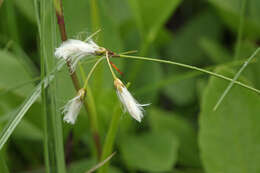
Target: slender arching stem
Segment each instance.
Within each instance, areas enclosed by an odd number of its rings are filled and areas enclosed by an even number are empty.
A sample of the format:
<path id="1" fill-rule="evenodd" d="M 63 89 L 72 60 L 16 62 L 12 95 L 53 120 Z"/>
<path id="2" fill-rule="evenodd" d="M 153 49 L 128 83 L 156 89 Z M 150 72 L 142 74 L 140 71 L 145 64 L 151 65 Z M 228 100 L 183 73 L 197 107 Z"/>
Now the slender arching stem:
<path id="1" fill-rule="evenodd" d="M 108 52 L 106 52 L 106 56 L 107 62 L 113 77 L 115 80 L 117 78 L 114 72 L 110 63 L 109 56 L 108 57 Z"/>
<path id="2" fill-rule="evenodd" d="M 135 56 L 125 55 L 119 55 L 119 57 L 126 58 L 141 60 L 151 61 L 156 62 L 162 63 L 171 64 L 182 67 L 194 70 L 211 75 L 228 81 L 234 82 L 234 84 L 236 84 L 248 89 L 257 93 L 260 94 L 260 90 L 257 89 L 247 85 L 243 83 L 238 81 L 234 81 L 230 78 L 217 73 L 200 68 L 193 66 L 176 62 L 171 61 L 167 60 L 156 59 L 152 58 L 144 57 Z"/>
<path id="3" fill-rule="evenodd" d="M 98 59 L 91 69 L 84 83 L 84 87 L 83 88 L 87 89 L 87 85 L 89 80 L 93 73 L 98 64 L 105 58 L 103 57 L 99 59 Z"/>

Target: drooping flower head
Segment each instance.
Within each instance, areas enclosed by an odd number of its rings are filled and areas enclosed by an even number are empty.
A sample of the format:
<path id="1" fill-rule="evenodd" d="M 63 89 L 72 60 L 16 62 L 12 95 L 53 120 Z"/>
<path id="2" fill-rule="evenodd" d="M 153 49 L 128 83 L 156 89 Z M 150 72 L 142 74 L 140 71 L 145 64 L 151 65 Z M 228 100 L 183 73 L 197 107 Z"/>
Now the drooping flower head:
<path id="1" fill-rule="evenodd" d="M 80 40 L 70 39 L 62 43 L 60 47 L 56 48 L 55 53 L 55 55 L 58 59 L 62 58 L 66 61 L 71 63 L 72 72 L 75 71 L 77 64 L 83 57 L 88 57 L 92 55 L 93 56 L 102 54 L 105 50 L 104 48 L 98 46 L 94 41 L 90 40 L 86 42 Z"/>
<path id="2" fill-rule="evenodd" d="M 72 124 L 74 124 L 76 120 L 82 106 L 84 97 L 85 97 L 85 89 L 80 89 L 78 92 L 77 96 L 70 100 L 68 102 L 64 107 L 64 109 L 62 113 L 65 114 L 64 118 L 62 119 L 66 122 Z"/>
<path id="3" fill-rule="evenodd" d="M 114 85 L 117 91 L 116 90 L 119 99 L 121 102 L 123 106 L 125 111 L 126 111 L 135 119 L 140 123 L 143 117 L 143 113 L 144 111 L 143 106 L 147 106 L 150 104 L 140 104 L 138 103 L 127 89 L 123 83 L 117 77 L 114 81 Z"/>

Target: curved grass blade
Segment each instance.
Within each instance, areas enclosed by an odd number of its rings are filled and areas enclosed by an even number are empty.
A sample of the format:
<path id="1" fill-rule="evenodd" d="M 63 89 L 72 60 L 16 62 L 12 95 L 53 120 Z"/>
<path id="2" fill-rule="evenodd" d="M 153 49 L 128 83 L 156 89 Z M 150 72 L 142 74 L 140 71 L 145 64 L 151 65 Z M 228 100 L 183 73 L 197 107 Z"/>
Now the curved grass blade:
<path id="1" fill-rule="evenodd" d="M 37 85 L 36 89 L 33 91 L 32 95 L 29 96 L 15 113 L 11 120 L 10 120 L 1 133 L 0 138 L 0 148 L 1 150 L 3 146 L 6 142 L 14 130 L 15 128 L 19 123 L 25 114 L 31 106 L 39 97 L 41 93 L 41 88 L 42 82 L 44 82 L 45 88 L 51 80 L 52 80 L 53 76 L 50 76 L 50 77 L 41 82 L 41 83 Z"/>
<path id="2" fill-rule="evenodd" d="M 5 90 L 3 90 L 5 91 L 1 93 L 0 96 L 2 96 L 8 93 L 9 92 L 25 86 L 34 82 L 36 82 L 40 80 L 40 79 L 41 78 L 37 77 L 35 78 L 34 78 L 30 80 L 24 82 L 16 85 Z"/>
<path id="3" fill-rule="evenodd" d="M 8 167 L 6 163 L 6 158 L 4 153 L 2 152 L 4 151 L 0 152 L 0 169 L 1 173 L 9 173 L 9 171 Z"/>
<path id="4" fill-rule="evenodd" d="M 20 107 L 15 111 L 10 120 L 9 120 L 7 124 L 1 132 L 0 135 L 0 150 L 2 149 L 4 145 L 7 141 L 16 127 L 20 122 L 26 113 L 32 105 L 39 97 L 41 94 L 41 89 L 43 85 L 46 88 L 53 79 L 55 73 L 51 73 L 45 77 L 45 79 L 40 82 L 33 91 L 31 95 L 26 98 L 26 99 Z M 65 64 L 64 62 L 60 62 L 54 70 L 53 72 L 56 72 L 57 69 L 61 69 L 61 67 Z"/>
<path id="5" fill-rule="evenodd" d="M 116 153 L 117 152 L 114 152 L 104 160 L 96 165 L 88 171 L 85 173 L 92 173 L 101 167 L 111 159 Z"/>

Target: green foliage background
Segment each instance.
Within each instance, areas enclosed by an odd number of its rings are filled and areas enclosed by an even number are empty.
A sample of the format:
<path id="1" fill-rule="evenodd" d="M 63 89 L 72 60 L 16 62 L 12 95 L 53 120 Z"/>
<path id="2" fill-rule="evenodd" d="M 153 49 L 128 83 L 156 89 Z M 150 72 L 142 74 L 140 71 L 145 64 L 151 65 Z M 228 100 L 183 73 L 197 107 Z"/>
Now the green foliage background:
<path id="1" fill-rule="evenodd" d="M 227 86 L 227 81 L 175 66 L 127 59 L 116 59 L 112 61 L 125 73 L 120 77 L 125 83 L 130 82 L 130 90 L 140 103 L 153 103 L 146 110 L 142 123 L 135 122 L 128 114 L 121 111 L 113 86 L 113 81 L 106 63 L 101 64 L 92 77 L 91 86 L 91 95 L 86 100 L 91 103 L 91 109 L 96 118 L 102 146 L 105 142 L 112 118 L 116 117 L 113 122 L 115 135 L 108 152 L 117 151 L 108 168 L 102 168 L 101 172 L 117 173 L 130 172 L 191 173 L 260 173 L 260 97 L 255 93 L 239 86 L 234 86 L 221 104 L 217 111 L 213 112 L 213 107 Z M 67 33 L 69 38 L 84 38 L 97 30 L 103 30 L 93 39 L 100 45 L 116 52 L 138 50 L 137 55 L 146 56 L 194 65 L 202 68 L 211 67 L 218 73 L 232 78 L 242 64 L 258 47 L 260 35 L 260 0 L 105 0 L 62 0 Z M 64 67 L 56 76 L 54 83 L 43 91 L 42 98 L 35 102 L 16 128 L 0 153 L 0 172 L 22 173 L 55 172 L 83 173 L 98 163 L 96 150 L 91 137 L 91 128 L 88 116 L 83 108 L 75 126 L 63 123 L 60 108 L 71 98 L 76 95 L 67 69 Z M 54 56 L 54 49 L 61 43 L 52 0 L 4 0 L 0 6 L 0 127 L 1 131 L 16 110 L 44 76 L 51 71 L 57 62 Z M 256 88 L 260 88 L 260 60 L 248 65 L 239 80 Z M 83 61 L 82 64 L 87 74 L 93 63 Z"/>

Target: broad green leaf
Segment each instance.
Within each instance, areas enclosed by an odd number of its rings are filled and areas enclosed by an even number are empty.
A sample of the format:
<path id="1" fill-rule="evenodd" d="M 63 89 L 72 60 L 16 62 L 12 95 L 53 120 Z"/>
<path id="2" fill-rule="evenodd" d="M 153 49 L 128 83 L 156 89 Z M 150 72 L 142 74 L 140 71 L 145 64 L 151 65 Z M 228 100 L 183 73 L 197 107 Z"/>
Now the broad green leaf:
<path id="1" fill-rule="evenodd" d="M 148 42 L 152 42 L 155 38 L 159 30 L 173 13 L 177 7 L 178 7 L 181 2 L 181 0 L 165 0 L 161 1 L 155 0 L 128 0 L 131 7 L 133 11 L 133 14 L 136 20 L 138 26 L 144 37 L 146 37 L 146 38 Z"/>
<path id="2" fill-rule="evenodd" d="M 120 31 L 119 25 L 115 19 L 114 21 L 110 13 L 115 7 L 108 10 L 105 6 L 105 2 L 97 0 L 85 1 L 77 1 L 73 2 L 73 7 L 70 0 L 65 0 L 63 4 L 64 4 L 64 15 L 66 23 L 67 29 L 67 33 L 69 38 L 74 38 L 81 33 L 85 36 L 89 36 L 100 28 L 102 30 L 92 39 L 96 42 L 101 46 L 112 50 L 113 51 L 119 51 L 123 46 L 120 36 Z M 101 86 L 110 85 L 111 79 L 111 74 L 106 71 L 106 63 L 101 63 L 97 68 L 94 75 L 96 80 L 93 80 L 93 88 L 98 88 Z M 103 90 L 98 91 L 94 90 L 95 98 L 98 99 Z M 96 10 L 94 14 L 92 13 L 93 9 L 92 9 L 91 3 L 95 3 Z M 91 66 L 88 64 L 83 67 L 89 67 Z M 120 64 L 120 59 L 116 64 L 116 65 Z M 58 85 L 58 87 L 62 85 Z"/>
<path id="3" fill-rule="evenodd" d="M 177 153 L 179 145 L 177 138 L 172 135 L 168 133 L 146 133 L 142 134 L 138 134 L 138 136 L 128 136 L 124 138 L 120 144 L 120 147 L 125 164 L 132 169 L 145 171 L 152 172 L 158 172 L 169 171 L 175 164 L 177 160 Z"/>
<path id="4" fill-rule="evenodd" d="M 9 173 L 8 164 L 7 166 L 6 159 L 8 157 L 6 157 L 4 152 L 2 150 L 0 153 L 0 169 L 1 173 Z"/>
<path id="5" fill-rule="evenodd" d="M 0 53 L 1 63 L 2 67 L 0 69 L 0 87 L 2 91 L 0 97 L 1 102 L 0 107 L 1 118 L 2 118 L 6 117 L 1 115 L 8 115 L 9 118 L 5 119 L 8 120 L 14 112 L 10 113 L 15 109 L 16 109 L 18 104 L 22 104 L 21 103 L 25 96 L 29 94 L 33 88 L 33 82 L 29 82 L 27 81 L 32 81 L 32 79 L 28 72 L 22 64 L 19 58 L 9 52 L 1 50 Z"/>
<path id="6" fill-rule="evenodd" d="M 66 23 L 68 36 L 71 38 L 71 37 L 75 38 L 81 34 L 84 36 L 90 36 L 91 34 L 99 29 L 102 29 L 102 31 L 98 33 L 94 39 L 97 43 L 102 44 L 99 46 L 104 46 L 108 48 L 113 49 L 119 50 L 122 46 L 120 38 L 119 33 L 118 23 L 112 19 L 109 13 L 110 13 L 111 9 L 108 11 L 104 6 L 103 2 L 96 1 L 97 7 L 97 11 L 98 15 L 97 18 L 93 18 L 96 20 L 100 20 L 98 22 L 99 25 L 97 29 L 96 26 L 93 26 L 91 10 L 90 1 L 77 1 L 73 2 L 73 6 L 71 5 L 71 1 L 69 0 L 65 0 L 63 4 L 64 6 L 64 15 Z"/>
<path id="7" fill-rule="evenodd" d="M 42 138 L 42 128 L 41 130 L 42 125 L 42 121 L 39 121 L 39 115 L 38 117 L 41 108 L 39 102 L 35 102 L 28 111 L 26 116 L 17 127 L 14 131 L 13 133 L 13 137 L 17 139 L 18 138 L 23 138 L 29 140 L 34 140 L 34 141 L 43 139 Z M 23 102 L 24 98 L 25 97 L 20 97 L 15 94 L 11 93 L 9 93 L 2 96 L 0 98 L 0 102 L 2 103 L 0 106 L 0 111 L 1 109 L 0 116 L 0 124 L 2 125 L 11 119 L 13 114 L 19 109 L 19 105 Z"/>
<path id="8" fill-rule="evenodd" d="M 225 47 L 221 45 L 221 44 L 216 41 L 213 40 L 209 38 L 201 38 L 199 42 L 201 48 L 202 48 L 209 58 L 211 58 L 214 63 L 221 63 L 226 62 L 231 60 L 232 58 L 230 54 Z"/>
<path id="9" fill-rule="evenodd" d="M 33 4 L 34 4 L 33 0 L 14 0 L 14 2 L 17 7 L 21 12 L 23 14 L 32 22 L 36 23 L 36 20 L 34 12 L 34 8 Z"/>
<path id="10" fill-rule="evenodd" d="M 150 92 L 145 94 L 139 95 L 135 94 L 135 92 L 135 91 L 143 86 L 146 86 L 153 85 L 162 79 L 163 75 L 162 73 L 162 69 L 160 64 L 152 63 L 144 63 L 142 67 L 143 70 L 141 72 L 138 76 L 138 77 L 135 81 L 131 81 L 129 82 L 133 82 L 132 86 L 130 89 L 135 95 L 136 99 L 138 99 L 140 103 L 154 102 L 157 100 L 158 94 L 158 89 L 154 92 Z M 148 69 L 150 70 L 145 70 Z M 152 74 L 154 75 L 151 75 Z"/>
<path id="11" fill-rule="evenodd" d="M 246 173 L 244 172 L 257 173 L 260 171 L 260 166 L 258 162 L 260 159 L 260 152 L 259 148 L 260 142 L 260 125 L 259 127 L 260 119 L 260 97 L 254 93 L 238 86 L 234 86 L 224 100 L 219 108 L 214 113 L 213 108 L 217 100 L 226 88 L 228 84 L 227 82 L 211 77 L 210 81 L 205 91 L 201 107 L 200 122 L 199 145 L 200 143 L 201 156 L 206 172 L 211 173 L 228 173 L 232 172 L 239 173 Z M 216 72 L 228 76 L 231 74 L 224 68 L 219 68 Z"/>
<path id="12" fill-rule="evenodd" d="M 166 45 L 165 48 L 167 55 L 176 61 L 194 65 L 202 63 L 205 63 L 204 53 L 202 48 L 200 47 L 200 43 L 202 39 L 208 39 L 216 41 L 219 41 L 220 39 L 222 29 L 221 24 L 217 16 L 213 13 L 209 11 L 203 11 L 197 15 L 193 17 L 182 26 L 172 37 L 171 42 Z"/>
<path id="13" fill-rule="evenodd" d="M 180 143 L 179 150 L 179 155 L 178 160 L 180 165 L 186 165 L 192 167 L 196 167 L 200 166 L 199 152 L 197 142 L 197 136 L 194 128 L 191 123 L 187 119 L 176 114 L 172 112 L 168 112 L 157 109 L 152 109 L 149 113 L 148 117 L 150 125 L 153 131 L 157 132 L 158 133 L 170 133 L 177 137 Z"/>
<path id="14" fill-rule="evenodd" d="M 174 173 L 204 173 L 204 171 L 200 169 L 192 168 L 182 168 L 178 169 L 175 169 L 171 172 Z"/>
<path id="15" fill-rule="evenodd" d="M 27 98 L 19 108 L 12 114 L 10 119 L 3 129 L 0 134 L 0 151 L 6 142 L 16 127 L 20 122 L 28 110 L 32 105 L 39 97 L 41 93 L 41 88 L 42 82 L 44 82 L 45 88 L 51 80 L 47 78 L 47 81 L 46 79 L 43 81 L 39 84 L 37 86 L 32 92 L 32 94 L 27 97 Z"/>
<path id="16" fill-rule="evenodd" d="M 24 67 L 14 55 L 6 51 L 0 50 L 1 67 L 0 70 L 0 89 L 2 89 L 6 90 L 13 87 L 23 83 L 27 81 L 32 80 L 31 76 L 28 73 Z M 25 96 L 32 90 L 33 86 L 32 82 L 31 84 L 29 84 L 24 87 L 19 88 L 15 90 L 14 89 L 14 93 L 19 94 L 17 95 Z"/>
<path id="17" fill-rule="evenodd" d="M 18 109 L 13 113 L 12 114 L 10 119 L 3 129 L 0 134 L 0 150 L 1 150 L 3 146 L 7 141 L 10 136 L 13 132 L 16 127 L 20 122 L 26 113 L 32 105 L 39 97 L 41 93 L 41 89 L 42 85 L 45 87 L 47 87 L 49 83 L 53 80 L 54 76 L 53 74 L 56 70 L 61 68 L 61 67 L 66 63 L 62 62 L 57 65 L 57 66 L 53 71 L 53 73 L 52 73 L 51 73 L 43 80 L 38 84 L 32 92 L 31 95 L 29 95 Z"/>
<path id="18" fill-rule="evenodd" d="M 120 32 L 120 26 L 118 22 L 114 20 L 112 16 L 110 16 L 111 9 L 109 10 L 105 10 L 105 5 L 102 0 L 98 3 L 100 4 L 100 28 L 97 29 L 103 29 L 100 34 L 96 37 L 98 38 L 100 37 L 99 35 L 103 35 L 103 39 L 104 39 L 101 46 L 111 49 L 111 50 L 116 52 L 121 51 L 122 47 L 123 47 L 123 43 L 121 39 Z M 99 43 L 103 40 L 98 40 L 99 42 Z M 113 7 L 113 11 L 114 9 L 116 7 Z M 93 20 L 93 19 L 94 18 L 90 19 Z M 93 32 L 96 30 L 92 31 Z"/>
<path id="19" fill-rule="evenodd" d="M 200 64 L 204 64 L 208 61 L 205 56 L 204 50 L 201 48 L 200 43 L 202 39 L 208 39 L 216 41 L 218 40 L 221 32 L 221 26 L 215 15 L 207 11 L 205 11 L 194 17 L 189 21 L 181 28 L 179 30 L 170 42 L 164 48 L 166 53 L 168 57 L 172 57 L 171 60 L 188 64 L 196 65 Z M 196 93 L 196 79 L 190 78 L 179 82 L 173 85 L 166 86 L 164 91 L 166 95 L 172 99 L 174 103 L 180 106 L 190 104 L 195 101 Z M 166 66 L 165 68 L 168 70 L 169 76 L 175 76 L 181 74 L 187 70 L 176 67 Z M 207 23 L 207 25 L 204 24 Z"/>
<path id="20" fill-rule="evenodd" d="M 37 127 L 32 123 L 27 120 L 23 120 L 17 127 L 15 131 L 14 132 L 14 136 L 15 138 L 19 138 L 31 140 L 42 140 L 43 138 L 43 132 Z"/>
<path id="21" fill-rule="evenodd" d="M 238 31 L 239 24 L 240 20 L 240 16 L 242 3 L 243 0 L 207 0 L 216 7 L 219 11 L 220 16 L 221 16 L 228 25 L 229 26 L 236 32 Z M 259 24 L 260 10 L 259 12 L 260 1 L 258 0 L 247 0 L 246 7 L 246 13 L 244 26 L 245 28 L 245 33 L 250 36 L 258 37 L 259 39 L 260 35 L 260 22 Z"/>
<path id="22" fill-rule="evenodd" d="M 90 11 L 88 3 L 88 1 L 77 1 L 73 2 L 73 5 L 72 5 L 70 0 L 64 0 L 63 3 L 64 11 L 64 16 L 66 23 L 66 27 L 68 36 L 70 37 L 74 37 L 80 32 L 84 32 L 91 33 L 91 28 L 89 28 L 90 24 Z"/>
<path id="23" fill-rule="evenodd" d="M 114 22 L 114 23 L 119 24 L 121 24 L 127 20 L 131 17 L 131 15 L 129 7 L 127 3 L 127 1 L 123 0 L 111 0 L 105 1 L 99 0 L 100 4 L 102 7 L 102 11 L 103 11 L 107 14 L 109 13 L 109 15 Z M 109 16 L 105 16 L 107 17 Z M 114 10 L 111 10 L 112 9 Z"/>
<path id="24" fill-rule="evenodd" d="M 195 89 L 196 83 L 196 78 L 186 78 L 185 79 L 186 75 L 185 73 L 180 73 L 180 71 L 172 69 L 172 77 L 176 76 L 181 77 L 182 74 L 184 74 L 183 76 L 183 80 L 177 82 L 171 85 L 165 85 L 167 86 L 163 87 L 163 90 L 166 96 L 173 100 L 176 105 L 178 106 L 182 106 L 190 104 L 194 102 L 195 101 L 196 91 L 196 87 Z M 170 79 L 170 76 L 169 77 Z"/>

